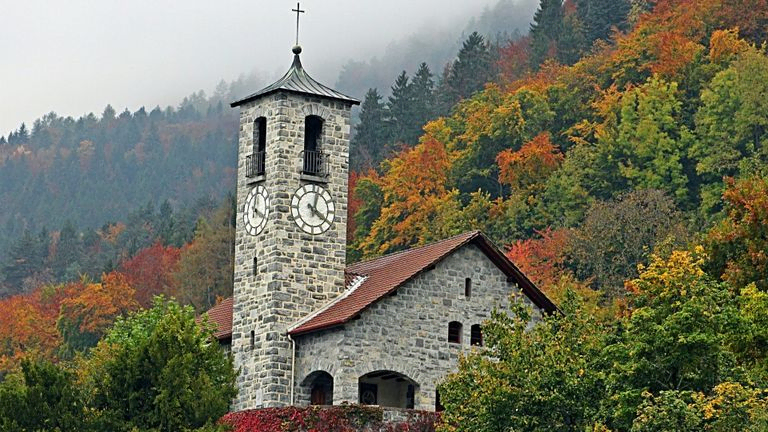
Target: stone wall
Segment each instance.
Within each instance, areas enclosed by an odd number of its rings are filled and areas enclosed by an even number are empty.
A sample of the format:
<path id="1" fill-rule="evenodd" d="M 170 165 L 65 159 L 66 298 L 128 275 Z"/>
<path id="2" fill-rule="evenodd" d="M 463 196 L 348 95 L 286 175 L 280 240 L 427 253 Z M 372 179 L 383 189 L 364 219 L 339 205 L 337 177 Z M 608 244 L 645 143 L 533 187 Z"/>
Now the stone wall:
<path id="1" fill-rule="evenodd" d="M 347 183 L 350 122 L 350 104 L 285 92 L 278 92 L 241 106 L 238 170 L 232 349 L 236 368 L 242 368 L 238 380 L 239 394 L 233 404 L 235 410 L 289 404 L 291 345 L 286 335 L 287 327 L 333 298 L 343 291 L 346 245 Z M 319 149 L 326 154 L 325 170 L 328 174 L 320 184 L 328 190 L 336 205 L 335 218 L 329 230 L 319 235 L 307 235 L 294 223 L 290 210 L 291 199 L 296 189 L 309 182 L 301 176 L 305 121 L 307 115 L 317 115 L 324 119 Z M 258 184 L 264 185 L 270 196 L 270 212 L 266 226 L 260 234 L 253 236 L 245 231 L 243 220 L 245 197 L 256 184 L 245 177 L 245 157 L 253 153 L 254 123 L 259 116 L 267 119 L 265 174 Z"/>
<path id="2" fill-rule="evenodd" d="M 296 374 L 296 404 L 309 404 L 309 380 L 304 379 L 314 371 L 325 371 L 334 378 L 333 403 L 358 402 L 358 379 L 368 373 L 383 370 L 395 371 L 414 381 L 418 386 L 415 397 L 415 408 L 421 410 L 435 410 L 436 384 L 450 372 L 455 370 L 459 353 L 479 348 L 469 346 L 471 326 L 488 319 L 494 307 L 508 308 L 511 292 L 519 292 L 516 284 L 507 281 L 507 276 L 492 263 L 481 250 L 472 244 L 468 244 L 444 259 L 431 270 L 421 274 L 398 289 L 396 293 L 381 300 L 362 313 L 359 318 L 342 326 L 297 337 Z M 448 343 L 448 325 L 452 320 L 463 324 L 462 343 Z M 471 296 L 465 296 L 465 278 L 472 278 Z"/>

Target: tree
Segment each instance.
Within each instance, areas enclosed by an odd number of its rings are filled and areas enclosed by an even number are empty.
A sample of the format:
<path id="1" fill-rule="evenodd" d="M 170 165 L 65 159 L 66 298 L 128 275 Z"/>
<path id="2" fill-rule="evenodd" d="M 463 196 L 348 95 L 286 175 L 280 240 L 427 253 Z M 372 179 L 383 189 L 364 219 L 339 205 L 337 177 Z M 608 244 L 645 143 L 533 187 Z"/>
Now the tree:
<path id="1" fill-rule="evenodd" d="M 412 102 L 412 128 L 409 132 L 406 142 L 416 143 L 423 132 L 423 126 L 435 116 L 436 104 L 434 82 L 433 75 L 429 67 L 426 63 L 421 63 L 411 82 Z"/>
<path id="2" fill-rule="evenodd" d="M 152 308 L 138 312 L 118 320 L 110 331 L 94 350 L 92 358 L 87 362 L 88 383 L 92 392 L 93 407 L 99 415 L 95 423 L 103 430 L 125 431 L 150 429 L 165 432 L 193 429 L 212 424 L 227 412 L 230 401 L 236 395 L 235 374 L 231 360 L 213 339 L 211 326 L 205 321 L 198 325 L 192 307 L 183 307 L 172 301 L 157 298 Z"/>
<path id="3" fill-rule="evenodd" d="M 616 29 L 620 31 L 626 31 L 628 28 L 628 17 L 632 6 L 630 0 L 579 0 L 576 4 L 579 18 L 583 24 L 587 47 L 591 46 L 594 41 L 600 39 L 607 40 L 611 35 L 612 29 Z"/>
<path id="4" fill-rule="evenodd" d="M 492 80 L 494 76 L 490 47 L 483 37 L 478 32 L 474 32 L 464 41 L 456 59 L 445 71 L 438 91 L 439 103 L 438 114 L 445 115 L 458 101 L 468 98 L 474 93 L 482 90 L 484 85 Z"/>
<path id="5" fill-rule="evenodd" d="M 531 65 L 534 69 L 538 69 L 541 64 L 548 59 L 556 58 L 558 44 L 563 32 L 563 15 L 562 0 L 541 0 L 539 7 L 534 15 L 530 30 L 531 44 L 531 51 L 530 55 Z"/>
<path id="6" fill-rule="evenodd" d="M 621 430 L 629 430 L 644 399 L 644 391 L 656 396 L 665 391 L 708 392 L 718 384 L 738 376 L 734 343 L 743 329 L 744 321 L 739 312 L 737 298 L 726 284 L 715 280 L 704 272 L 703 248 L 697 247 L 693 252 L 673 251 L 667 260 L 655 256 L 637 279 L 628 282 L 627 286 L 631 293 L 631 314 L 618 324 L 612 343 L 606 346 L 603 356 L 612 367 L 606 378 L 608 387 L 613 389 L 614 396 L 605 400 L 604 412 L 609 420 L 608 426 Z"/>
<path id="7" fill-rule="evenodd" d="M 217 298 L 232 296 L 233 288 L 234 258 L 234 205 L 231 198 L 217 210 L 209 222 L 202 218 L 198 222 L 192 242 L 183 248 L 178 263 L 178 268 L 174 275 L 175 283 L 178 288 L 178 298 L 186 304 L 191 304 L 199 312 L 207 310 L 217 304 Z"/>
<path id="8" fill-rule="evenodd" d="M 687 240 L 685 228 L 680 223 L 680 214 L 675 205 L 663 192 L 656 190 L 639 190 L 629 193 L 616 201 L 606 202 L 595 202 L 589 209 L 585 220 L 574 232 L 568 248 L 569 261 L 580 278 L 593 281 L 593 285 L 602 292 L 607 300 L 624 296 L 624 282 L 637 276 L 637 265 L 646 262 L 647 257 L 658 246 L 666 243 L 681 245 Z"/>
<path id="9" fill-rule="evenodd" d="M 406 72 L 402 71 L 400 75 L 396 78 L 395 82 L 391 89 L 391 94 L 388 100 L 387 106 L 389 115 L 388 120 L 389 139 L 395 143 L 401 143 L 414 144 L 408 141 L 411 124 L 413 121 L 413 96 L 412 87 L 409 82 L 409 78 Z"/>
<path id="10" fill-rule="evenodd" d="M 768 179 L 761 177 L 752 177 L 736 181 L 732 179 L 727 179 L 727 189 L 723 195 L 726 217 L 709 231 L 707 243 L 711 258 L 710 271 L 737 287 L 742 288 L 753 282 L 763 291 L 768 291 L 768 207 Z"/>
<path id="11" fill-rule="evenodd" d="M 438 389 L 440 400 L 445 408 L 442 425 L 438 429 L 443 432 L 482 431 L 509 431 L 514 430 L 537 431 L 565 430 L 580 431 L 592 426 L 596 411 L 605 393 L 598 369 L 593 365 L 599 358 L 603 343 L 604 329 L 586 314 L 580 312 L 578 300 L 571 294 L 562 306 L 564 312 L 542 317 L 531 327 L 530 312 L 522 301 L 514 302 L 510 312 L 496 311 L 482 329 L 485 347 L 459 359 L 458 372 L 448 376 Z"/>
<path id="12" fill-rule="evenodd" d="M 38 431 L 43 432 L 91 430 L 88 423 L 88 415 L 81 390 L 77 387 L 75 374 L 46 360 L 38 360 L 26 359 L 21 362 L 21 372 L 17 375 L 7 377 L 0 385 L 0 429 L 9 432 Z"/>
<path id="13" fill-rule="evenodd" d="M 99 283 L 87 282 L 71 283 L 63 288 L 67 296 L 61 301 L 59 315 L 56 326 L 65 344 L 64 348 L 70 356 L 76 351 L 81 351 L 94 346 L 112 325 L 116 318 L 138 308 L 138 304 L 134 298 L 135 290 L 128 284 L 124 275 L 115 272 L 101 276 L 103 280 Z"/>
<path id="14" fill-rule="evenodd" d="M 121 263 L 119 270 L 125 277 L 127 282 L 135 291 L 135 300 L 143 307 L 149 307 L 152 302 L 152 298 L 156 295 L 177 296 L 178 291 L 174 275 L 178 269 L 178 264 L 181 254 L 181 249 L 171 246 L 163 246 L 159 241 L 152 246 L 141 250 L 133 257 Z"/>
<path id="15" fill-rule="evenodd" d="M 366 94 L 360 112 L 360 123 L 355 126 L 355 134 L 351 141 L 350 148 L 352 169 L 357 170 L 377 166 L 380 161 L 388 156 L 387 152 L 388 136 L 385 123 L 385 107 L 381 100 L 381 96 L 376 88 L 370 88 Z"/>

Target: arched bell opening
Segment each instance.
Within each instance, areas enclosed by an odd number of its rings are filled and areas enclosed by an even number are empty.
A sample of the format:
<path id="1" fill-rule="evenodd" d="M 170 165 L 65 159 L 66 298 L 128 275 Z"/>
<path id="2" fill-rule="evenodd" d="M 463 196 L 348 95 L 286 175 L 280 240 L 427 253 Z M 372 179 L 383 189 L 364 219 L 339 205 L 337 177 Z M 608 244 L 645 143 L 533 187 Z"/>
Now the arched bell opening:
<path id="1" fill-rule="evenodd" d="M 405 375 L 397 372 L 386 370 L 381 370 L 368 373 L 359 378 L 359 403 L 366 405 L 376 405 L 388 407 L 403 408 L 413 409 L 415 405 L 415 396 L 420 386 L 413 380 Z"/>
<path id="2" fill-rule="evenodd" d="M 333 395 L 334 381 L 332 376 L 328 373 L 324 371 L 315 371 L 310 374 L 302 381 L 301 386 L 304 393 L 308 396 L 310 405 L 333 405 Z"/>

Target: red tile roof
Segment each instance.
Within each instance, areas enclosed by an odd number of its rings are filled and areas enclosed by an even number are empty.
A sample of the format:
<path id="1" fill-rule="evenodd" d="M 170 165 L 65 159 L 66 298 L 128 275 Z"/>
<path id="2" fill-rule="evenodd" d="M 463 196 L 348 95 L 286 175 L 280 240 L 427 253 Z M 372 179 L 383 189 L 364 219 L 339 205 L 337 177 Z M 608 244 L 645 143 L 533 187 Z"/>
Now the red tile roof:
<path id="1" fill-rule="evenodd" d="M 509 280 L 514 281 L 531 300 L 534 304 L 550 313 L 557 311 L 557 307 L 494 245 L 480 231 L 473 231 L 428 245 L 353 264 L 347 267 L 345 273 L 345 280 L 347 291 L 327 305 L 305 318 L 289 330 L 289 334 L 296 335 L 324 329 L 345 323 L 354 318 L 371 305 L 421 273 L 432 268 L 443 259 L 464 245 L 472 243 L 479 247 L 507 276 Z M 210 320 L 218 324 L 217 338 L 222 339 L 231 336 L 232 318 L 232 299 L 230 298 L 208 311 Z"/>
<path id="2" fill-rule="evenodd" d="M 557 310 L 556 306 L 526 277 L 479 231 L 475 231 L 463 234 L 435 243 L 348 266 L 346 272 L 366 277 L 358 287 L 349 287 L 347 292 L 333 301 L 330 305 L 316 312 L 289 330 L 289 334 L 295 335 L 332 327 L 348 322 L 378 300 L 391 293 L 404 283 L 421 273 L 432 268 L 443 259 L 461 247 L 469 243 L 477 245 L 499 268 L 506 273 L 508 278 L 517 282 L 525 294 L 538 306 L 549 312 Z"/>
<path id="3" fill-rule="evenodd" d="M 231 337 L 232 331 L 233 303 L 233 298 L 230 297 L 222 301 L 217 305 L 208 310 L 207 313 L 209 321 L 216 325 L 216 329 L 213 335 L 219 340 Z"/>

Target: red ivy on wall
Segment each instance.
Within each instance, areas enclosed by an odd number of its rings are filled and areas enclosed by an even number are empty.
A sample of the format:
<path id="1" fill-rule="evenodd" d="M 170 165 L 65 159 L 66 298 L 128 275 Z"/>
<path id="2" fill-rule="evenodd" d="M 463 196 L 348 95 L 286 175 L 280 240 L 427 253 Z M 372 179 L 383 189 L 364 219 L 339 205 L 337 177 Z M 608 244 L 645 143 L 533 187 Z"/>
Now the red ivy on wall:
<path id="1" fill-rule="evenodd" d="M 440 417 L 439 413 L 412 411 L 407 411 L 407 420 L 387 423 L 383 419 L 383 410 L 379 407 L 355 405 L 338 405 L 340 406 L 322 407 L 313 406 L 304 407 L 267 408 L 230 413 L 224 416 L 221 421 L 232 426 L 233 432 L 356 432 L 360 431 L 379 432 L 434 432 Z"/>

